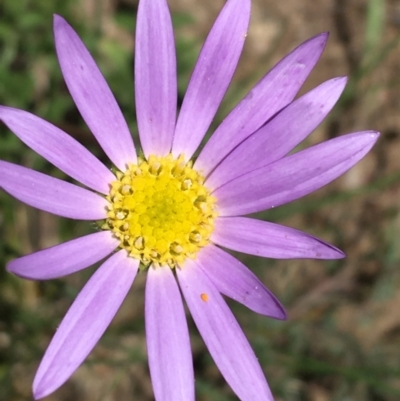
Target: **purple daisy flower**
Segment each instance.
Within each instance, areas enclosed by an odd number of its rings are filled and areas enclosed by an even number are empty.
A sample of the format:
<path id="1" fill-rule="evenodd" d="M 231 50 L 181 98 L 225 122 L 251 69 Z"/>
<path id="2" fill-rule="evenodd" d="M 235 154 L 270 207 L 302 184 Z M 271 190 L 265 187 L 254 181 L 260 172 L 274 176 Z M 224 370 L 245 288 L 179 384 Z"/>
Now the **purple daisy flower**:
<path id="1" fill-rule="evenodd" d="M 72 178 L 83 184 L 85 188 L 0 160 L 0 186 L 14 197 L 34 207 L 67 218 L 98 221 L 98 232 L 10 261 L 8 270 L 22 277 L 41 280 L 59 277 L 78 271 L 108 257 L 84 287 L 67 313 L 47 349 L 34 380 L 33 389 L 36 400 L 45 397 L 62 385 L 86 358 L 110 323 L 128 292 L 140 266 L 147 271 L 145 311 L 148 357 L 156 400 L 194 400 L 194 376 L 188 331 L 181 293 L 210 352 L 225 379 L 241 400 L 273 400 L 272 396 L 256 357 L 222 295 L 228 296 L 258 313 L 278 319 L 286 318 L 283 307 L 261 282 L 241 263 L 221 248 L 272 258 L 302 258 L 335 259 L 345 256 L 340 250 L 316 238 L 291 228 L 242 216 L 282 205 L 314 191 L 336 178 L 358 162 L 371 149 L 379 133 L 368 131 L 349 134 L 288 155 L 304 138 L 318 126 L 337 101 L 347 81 L 342 77 L 329 80 L 293 102 L 294 97 L 319 58 L 327 40 L 327 34 L 318 35 L 299 46 L 269 72 L 222 122 L 195 161 L 191 160 L 212 121 L 234 73 L 245 40 L 250 14 L 250 0 L 227 0 L 202 49 L 177 118 L 176 62 L 172 24 L 166 0 L 140 0 L 137 19 L 135 73 L 137 117 L 143 157 L 137 156 L 130 132 L 115 99 L 91 56 L 73 29 L 59 15 L 54 18 L 54 31 L 57 54 L 66 84 L 83 118 L 115 167 L 115 175 L 79 143 L 55 126 L 27 112 L 0 106 L 0 119 L 26 144 Z"/>

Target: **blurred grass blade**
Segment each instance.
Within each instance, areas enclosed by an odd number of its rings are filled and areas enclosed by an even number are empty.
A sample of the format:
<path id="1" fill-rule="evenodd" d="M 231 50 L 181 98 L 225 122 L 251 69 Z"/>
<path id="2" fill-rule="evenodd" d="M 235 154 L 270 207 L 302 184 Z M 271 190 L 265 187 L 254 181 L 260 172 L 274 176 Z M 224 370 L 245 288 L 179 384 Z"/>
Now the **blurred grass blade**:
<path id="1" fill-rule="evenodd" d="M 365 38 L 364 61 L 370 60 L 376 53 L 381 43 L 385 21 L 385 0 L 368 0 L 367 16 Z"/>

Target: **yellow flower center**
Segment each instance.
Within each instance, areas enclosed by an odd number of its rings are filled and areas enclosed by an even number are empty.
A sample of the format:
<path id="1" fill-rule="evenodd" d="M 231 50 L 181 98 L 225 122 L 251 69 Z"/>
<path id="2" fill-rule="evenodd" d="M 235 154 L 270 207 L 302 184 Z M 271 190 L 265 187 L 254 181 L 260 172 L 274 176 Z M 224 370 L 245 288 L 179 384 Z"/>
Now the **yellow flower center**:
<path id="1" fill-rule="evenodd" d="M 215 200 L 203 184 L 204 178 L 192 168 L 191 162 L 186 164 L 182 156 L 175 160 L 171 154 L 166 157 L 150 156 L 147 161 L 139 159 L 138 165 L 129 165 L 126 171 L 116 173 L 117 180 L 111 183 L 110 193 L 106 198 L 110 202 L 106 222 L 103 228 L 110 229 L 120 241 L 120 247 L 127 250 L 130 256 L 141 260 L 144 265 L 152 263 L 157 266 L 168 265 L 172 268 L 182 263 L 187 257 L 194 258 L 201 247 L 207 245 L 214 227 L 214 219 L 216 215 L 214 208 Z"/>

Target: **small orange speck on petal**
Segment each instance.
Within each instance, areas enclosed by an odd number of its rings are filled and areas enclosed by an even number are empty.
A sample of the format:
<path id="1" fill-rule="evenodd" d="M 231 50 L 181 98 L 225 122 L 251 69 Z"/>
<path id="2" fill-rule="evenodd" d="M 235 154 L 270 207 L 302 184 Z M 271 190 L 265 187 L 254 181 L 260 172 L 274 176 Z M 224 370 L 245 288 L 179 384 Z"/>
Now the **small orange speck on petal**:
<path id="1" fill-rule="evenodd" d="M 208 302 L 209 298 L 207 294 L 206 293 L 202 293 L 200 297 L 201 297 L 201 298 L 204 302 Z"/>

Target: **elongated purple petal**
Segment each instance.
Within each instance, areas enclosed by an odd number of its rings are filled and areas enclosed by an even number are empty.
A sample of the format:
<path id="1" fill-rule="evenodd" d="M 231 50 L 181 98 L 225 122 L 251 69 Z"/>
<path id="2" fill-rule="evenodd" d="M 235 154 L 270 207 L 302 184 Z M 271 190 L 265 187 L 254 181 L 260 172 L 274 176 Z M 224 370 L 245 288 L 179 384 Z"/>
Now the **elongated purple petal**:
<path id="1" fill-rule="evenodd" d="M 379 133 L 371 131 L 366 131 L 346 135 L 327 141 L 279 160 L 269 165 L 243 175 L 218 188 L 213 194 L 218 200 L 218 212 L 220 216 L 234 216 L 251 213 L 279 206 L 304 196 L 320 188 L 335 179 L 349 169 L 367 154 L 377 140 Z"/>
<path id="2" fill-rule="evenodd" d="M 153 153 L 160 156 L 166 155 L 170 152 L 175 128 L 177 101 L 177 86 L 175 46 L 171 19 L 166 0 L 140 0 L 138 9 L 135 48 L 135 92 L 137 119 L 142 148 L 146 157 Z"/>
<path id="3" fill-rule="evenodd" d="M 198 329 L 209 351 L 223 376 L 241 401 L 268 400 L 273 400 L 273 398 L 256 357 L 238 323 L 220 294 L 209 278 L 195 262 L 188 259 L 182 269 L 177 269 L 177 274 L 182 292 Z"/>
<path id="4" fill-rule="evenodd" d="M 0 187 L 19 200 L 31 206 L 57 215 L 74 219 L 89 220 L 98 220 L 106 217 L 106 211 L 107 201 L 97 194 L 85 189 L 27 168 L 23 167 L 4 161 L 0 161 Z"/>
<path id="5" fill-rule="evenodd" d="M 35 377 L 33 385 L 33 390 L 35 399 L 43 398 L 59 388 L 81 364 L 96 344 L 117 312 L 131 286 L 137 272 L 139 262 L 135 259 L 127 257 L 126 251 L 121 250 L 105 262 L 94 274 L 79 294 L 67 313 L 56 332 L 42 360 Z"/>
<path id="6" fill-rule="evenodd" d="M 183 154 L 188 161 L 200 143 L 211 123 L 230 82 L 242 50 L 248 27 L 250 12 L 250 0 L 228 0 L 218 17 L 202 49 L 198 59 L 186 93 L 178 119 L 175 134 L 172 151 L 175 156 Z"/>
<path id="7" fill-rule="evenodd" d="M 227 296 L 244 305 L 255 312 L 277 319 L 286 319 L 286 313 L 279 301 L 246 266 L 235 258 L 219 248 L 210 244 L 199 252 L 197 256 L 196 262 L 208 276 L 215 286 L 218 291 Z"/>
<path id="8" fill-rule="evenodd" d="M 67 86 L 80 112 L 86 123 L 109 158 L 120 170 L 125 171 L 127 163 L 136 163 L 136 154 L 129 129 L 120 109 L 110 89 L 92 57 L 74 30 L 62 17 L 54 15 L 54 30 L 56 49 L 61 69 Z"/>
<path id="9" fill-rule="evenodd" d="M 39 251 L 29 255 L 18 258 L 8 263 L 7 270 L 21 277 L 36 280 L 46 280 L 61 277 L 73 273 L 90 266 L 104 258 L 114 251 L 119 246 L 119 241 L 112 237 L 111 231 L 103 231 L 81 237 L 47 249 Z"/>
<path id="10" fill-rule="evenodd" d="M 328 36 L 326 32 L 312 38 L 300 45 L 277 64 L 249 93 L 232 111 L 220 125 L 206 144 L 195 163 L 195 168 L 207 176 L 216 165 L 240 143 L 259 128 L 281 109 L 291 102 L 318 60 L 325 46 Z"/>
<path id="11" fill-rule="evenodd" d="M 0 119 L 28 146 L 71 177 L 92 189 L 105 194 L 109 193 L 109 183 L 115 180 L 115 176 L 91 153 L 87 149 L 66 133 L 48 122 L 27 112 L 9 107 L 0 106 Z"/>
<path id="12" fill-rule="evenodd" d="M 288 106 L 269 122 L 235 148 L 215 169 L 207 180 L 207 187 L 215 189 L 241 175 L 271 163 L 283 157 L 311 133 L 322 121 L 336 103 L 346 84 L 347 78 L 335 78 L 324 83 L 300 98 Z"/>
<path id="13" fill-rule="evenodd" d="M 270 222 L 242 217 L 222 217 L 215 220 L 215 228 L 211 240 L 218 245 L 237 251 L 253 255 L 277 259 L 307 258 L 318 259 L 337 259 L 345 257 L 344 253 L 335 247 L 319 239 L 297 230 Z"/>
<path id="14" fill-rule="evenodd" d="M 156 268 L 150 267 L 147 278 L 145 307 L 146 323 L 146 333 L 149 364 L 155 397 L 156 401 L 187 401 L 194 400 L 194 377 L 190 343 L 187 324 L 181 296 L 174 275 L 169 267 L 160 267 Z"/>

